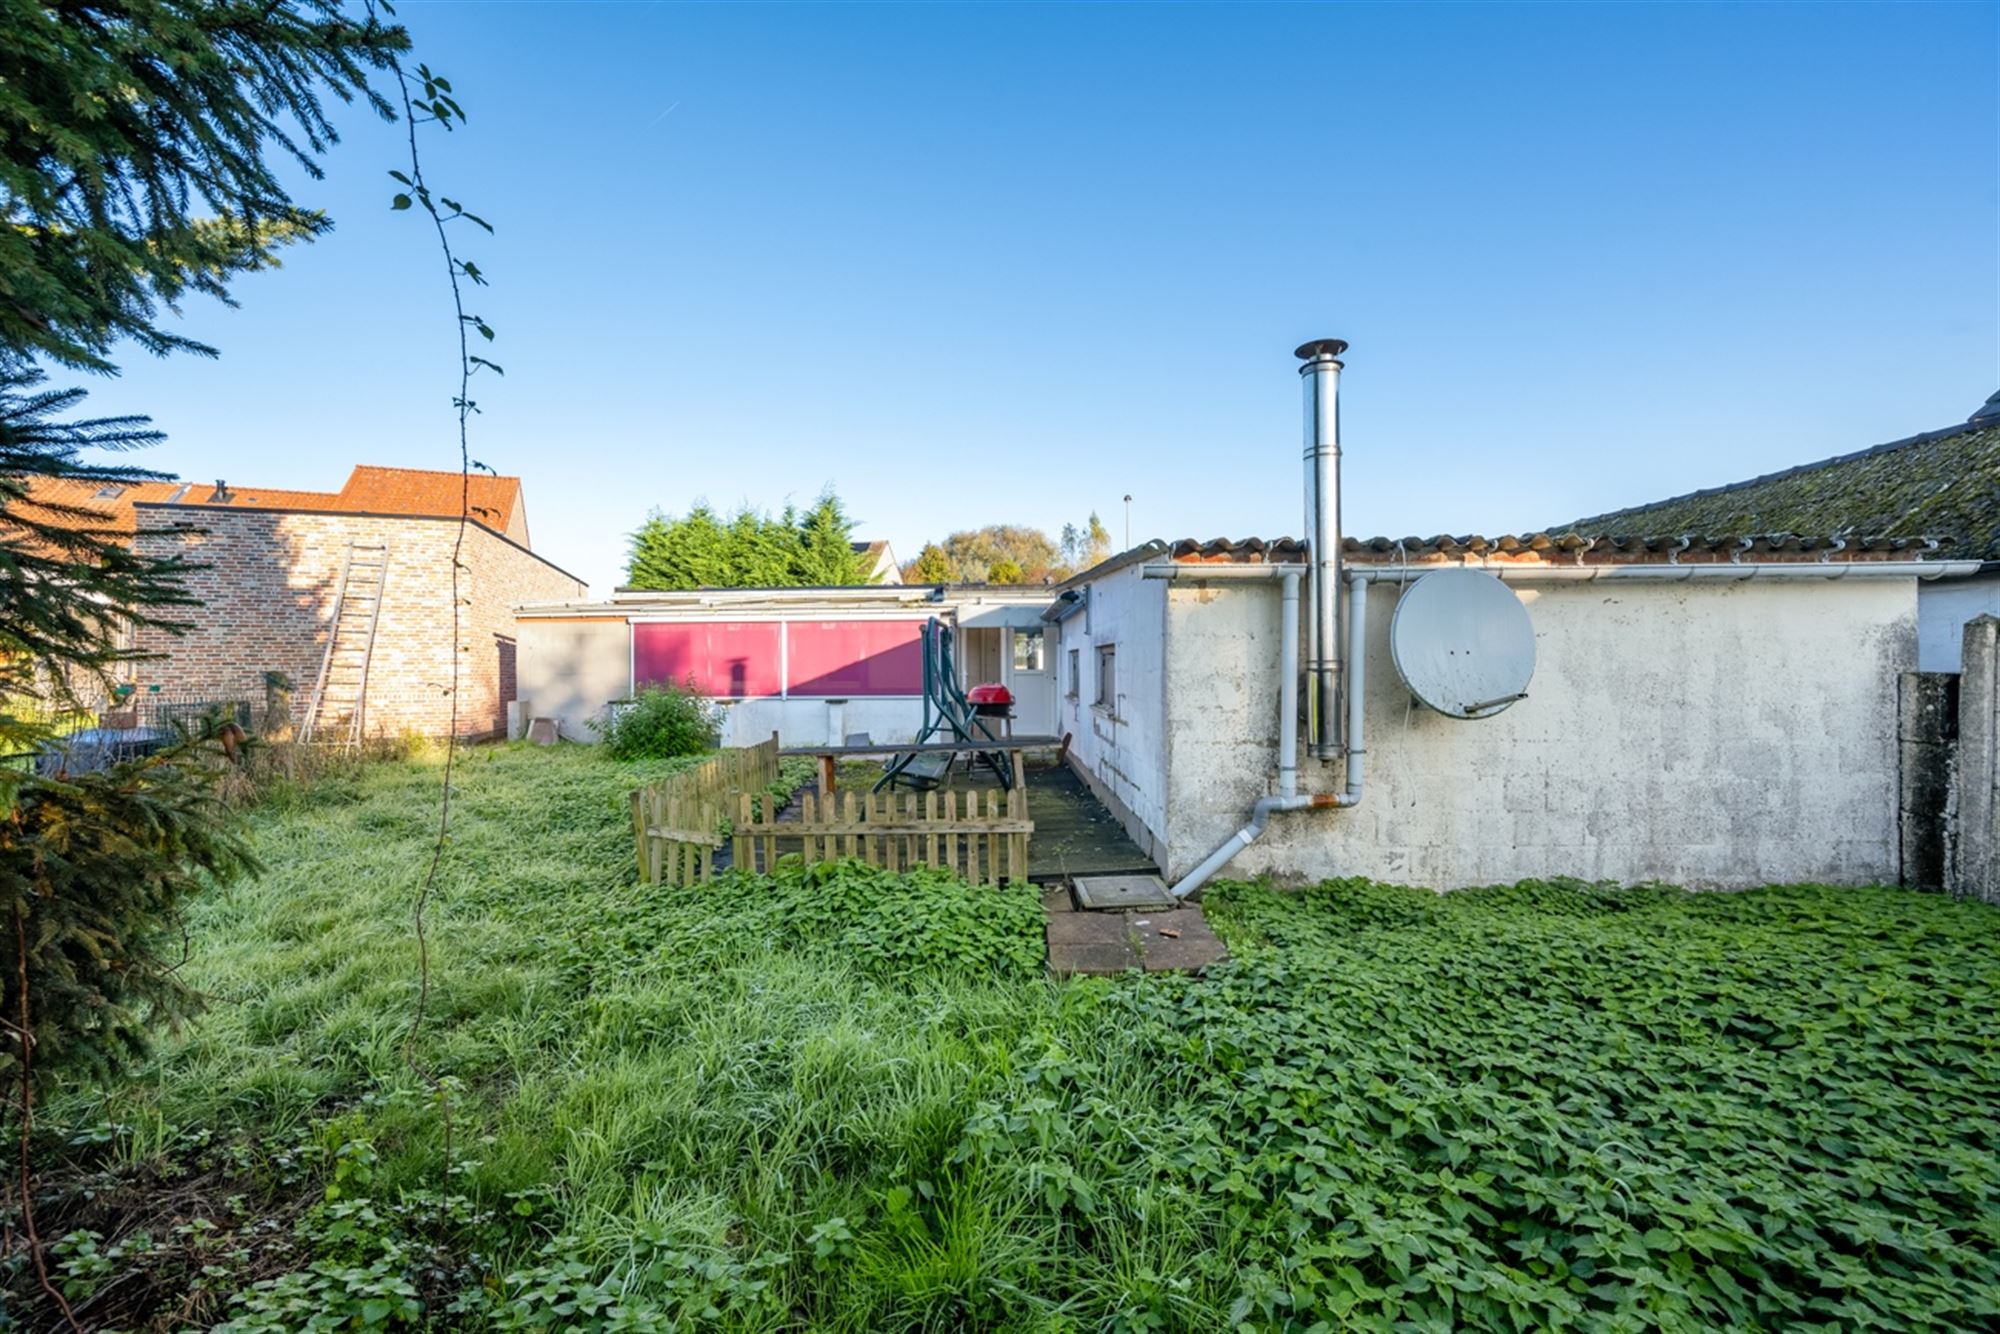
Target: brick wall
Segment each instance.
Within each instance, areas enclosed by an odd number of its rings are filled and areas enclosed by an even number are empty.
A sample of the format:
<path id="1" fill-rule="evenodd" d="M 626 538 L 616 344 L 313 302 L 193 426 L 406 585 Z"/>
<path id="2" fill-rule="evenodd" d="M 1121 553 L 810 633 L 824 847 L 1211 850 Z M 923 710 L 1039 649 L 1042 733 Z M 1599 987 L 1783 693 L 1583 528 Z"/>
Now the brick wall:
<path id="1" fill-rule="evenodd" d="M 179 637 L 143 630 L 138 646 L 166 657 L 138 666 L 137 681 L 183 692 L 262 701 L 265 671 L 283 671 L 294 684 L 295 715 L 302 717 L 320 670 L 342 564 L 350 542 L 391 547 L 369 676 L 365 723 L 369 734 L 445 734 L 450 724 L 452 546 L 459 530 L 455 521 L 182 506 L 138 508 L 136 546 L 145 555 L 182 550 L 205 568 L 189 576 L 189 588 L 205 605 L 188 617 L 197 627 Z M 513 603 L 581 597 L 582 583 L 478 525 L 467 525 L 461 575 L 461 656 L 458 731 L 467 737 L 502 732 L 512 688 Z"/>

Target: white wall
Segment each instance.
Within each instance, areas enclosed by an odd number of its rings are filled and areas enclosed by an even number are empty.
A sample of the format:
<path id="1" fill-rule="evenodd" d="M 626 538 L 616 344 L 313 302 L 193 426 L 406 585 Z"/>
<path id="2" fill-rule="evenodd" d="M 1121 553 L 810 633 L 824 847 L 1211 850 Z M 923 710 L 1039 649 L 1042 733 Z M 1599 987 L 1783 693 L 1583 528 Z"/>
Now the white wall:
<path id="1" fill-rule="evenodd" d="M 785 746 L 839 745 L 849 735 L 866 732 L 874 743 L 899 743 L 913 740 L 923 721 L 921 696 L 851 698 L 836 706 L 825 699 L 765 697 L 721 702 L 725 713 L 721 744 L 732 746 L 752 745 L 768 740 L 775 730 Z"/>
<path id="2" fill-rule="evenodd" d="M 1353 875 L 1446 888 L 1558 875 L 1720 887 L 1812 880 L 1846 884 L 1895 879 L 1897 868 L 1896 682 L 1915 660 L 1916 581 L 1887 580 L 1840 583 L 1554 585 L 1517 588 L 1535 623 L 1539 663 L 1528 698 L 1491 720 L 1455 721 L 1412 705 L 1389 660 L 1388 630 L 1397 590 L 1379 585 L 1369 596 L 1366 797 L 1357 809 L 1281 815 L 1225 875 L 1270 874 L 1289 881 Z M 1168 596 L 1169 755 L 1167 874 L 1180 876 L 1243 824 L 1255 799 L 1269 790 L 1276 750 L 1278 589 L 1272 584 L 1176 585 Z M 1338 789 L 1342 768 L 1302 759 L 1302 786 L 1313 791 Z"/>
<path id="3" fill-rule="evenodd" d="M 563 738 L 592 742 L 598 739 L 587 723 L 602 718 L 606 702 L 630 696 L 630 626 L 622 617 L 584 617 L 559 619 L 517 618 L 517 697 L 523 718 L 548 717 L 558 719 Z"/>
<path id="4" fill-rule="evenodd" d="M 1167 817 L 1165 650 L 1166 584 L 1142 579 L 1136 563 L 1090 584 L 1090 607 L 1061 621 L 1060 636 L 1050 635 L 1057 675 L 1057 732 L 1071 734 L 1070 754 L 1101 797 L 1139 844 L 1157 857 L 1164 851 Z M 1096 647 L 1116 644 L 1117 708 L 1099 708 L 1094 702 Z M 1076 650 L 1082 678 L 1076 697 L 1071 699 L 1070 650 Z"/>
<path id="5" fill-rule="evenodd" d="M 1984 614 L 2000 615 L 2000 574 L 1985 574 L 1961 579 L 1941 579 L 1920 584 L 1918 596 L 1918 671 L 1955 673 L 1961 671 L 1964 624 Z"/>
<path id="6" fill-rule="evenodd" d="M 602 717 L 607 702 L 631 696 L 631 630 L 624 618 L 555 619 L 524 617 L 518 620 L 518 694 L 525 717 L 557 717 L 565 739 L 596 741 L 588 722 Z M 851 698 L 837 709 L 821 698 L 724 700 L 723 745 L 747 745 L 767 740 L 775 729 L 787 745 L 837 744 L 851 733 L 866 732 L 877 742 L 908 742 L 921 727 L 921 699 L 914 697 Z"/>

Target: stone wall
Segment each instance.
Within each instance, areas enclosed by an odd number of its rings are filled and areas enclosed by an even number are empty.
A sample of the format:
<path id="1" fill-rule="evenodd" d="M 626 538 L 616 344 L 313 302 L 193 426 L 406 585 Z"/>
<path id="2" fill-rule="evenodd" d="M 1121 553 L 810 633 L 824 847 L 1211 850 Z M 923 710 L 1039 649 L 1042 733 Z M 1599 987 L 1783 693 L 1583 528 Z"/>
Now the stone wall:
<path id="1" fill-rule="evenodd" d="M 1903 673 L 1900 686 L 1898 743 L 1901 774 L 1899 828 L 1901 843 L 1901 883 L 1912 888 L 1942 891 L 1955 882 L 1956 762 L 1960 699 L 1959 678 L 1956 673 L 1919 671 Z"/>
<path id="2" fill-rule="evenodd" d="M 137 682 L 219 698 L 264 699 L 266 671 L 281 672 L 292 680 L 295 715 L 302 718 L 321 667 L 343 561 L 350 543 L 389 545 L 390 554 L 369 676 L 365 726 L 371 735 L 443 735 L 451 724 L 453 548 L 460 526 L 450 519 L 372 517 L 323 512 L 140 505 L 135 547 L 146 556 L 183 551 L 199 568 L 186 581 L 202 605 L 185 616 L 194 626 L 180 637 L 141 630 L 137 646 L 163 656 L 138 666 Z M 503 732 L 514 652 L 514 603 L 581 597 L 580 581 L 477 524 L 466 526 L 462 556 L 458 732 L 467 737 Z"/>
<path id="3" fill-rule="evenodd" d="M 1953 772 L 1953 821 L 1952 858 L 1956 871 L 1954 888 L 1961 893 L 1991 902 L 2000 902 L 2000 619 L 1984 614 L 1964 625 L 1962 648 L 1962 670 L 1959 678 L 1957 751 Z"/>

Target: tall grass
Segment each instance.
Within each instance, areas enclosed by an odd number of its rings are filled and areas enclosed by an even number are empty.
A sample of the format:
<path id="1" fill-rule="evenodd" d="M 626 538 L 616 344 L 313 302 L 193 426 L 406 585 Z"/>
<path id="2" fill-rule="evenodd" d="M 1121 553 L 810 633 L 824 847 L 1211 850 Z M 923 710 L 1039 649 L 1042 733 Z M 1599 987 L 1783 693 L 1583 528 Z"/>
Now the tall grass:
<path id="1" fill-rule="evenodd" d="M 1046 980 L 1035 894 L 842 868 L 676 889 L 637 884 L 625 791 L 683 762 L 617 763 L 595 749 L 498 747 L 462 755 L 453 847 L 434 903 L 432 1004 L 417 1063 L 444 1080 L 445 1107 L 402 1055 L 417 976 L 409 919 L 435 800 L 436 758 L 422 753 L 294 783 L 252 813 L 266 877 L 210 895 L 192 915 L 189 975 L 211 1004 L 135 1081 L 52 1099 L 44 1144 L 62 1272 L 86 1317 L 131 1328 L 293 1329 L 314 1318 L 471 1328 L 1030 1331 L 1369 1328 L 1770 1328 L 1832 1322 L 1855 1255 L 1878 1255 L 1867 1315 L 1888 1329 L 1991 1320 L 2000 1229 L 2000 1017 L 2000 913 L 1895 891 L 1782 890 L 1710 898 L 1554 884 L 1453 896 L 1337 882 L 1300 895 L 1227 886 L 1210 909 L 1237 958 L 1203 979 Z M 19 1263 L 5 1275 L 19 1311 L 34 1311 Z M 1896 1191 L 1899 1223 L 1880 1219 L 1876 1190 Z"/>
<path id="2" fill-rule="evenodd" d="M 269 1184 L 271 1161 L 311 1145 L 365 1140 L 376 1159 L 367 1188 L 376 1199 L 447 1189 L 522 1222 L 480 1235 L 487 1279 L 543 1267 L 551 1238 L 596 1281 L 640 1297 L 673 1286 L 651 1268 L 661 1250 L 705 1256 L 813 1251 L 806 1238 L 832 1218 L 862 1231 L 887 1188 L 957 1182 L 948 1263 L 914 1239 L 838 1250 L 842 1268 L 878 1277 L 873 1298 L 852 1301 L 808 1262 L 778 1272 L 757 1311 L 799 1308 L 844 1329 L 945 1310 L 1003 1264 L 1021 1281 L 1047 1254 L 948 1160 L 979 1098 L 997 1085 L 1023 1032 L 1059 1019 L 1064 998 L 1039 972 L 1039 911 L 1032 890 L 969 889 L 942 876 L 773 886 L 727 882 L 676 892 L 636 884 L 625 791 L 691 761 L 615 762 L 593 748 L 465 751 L 451 851 L 435 903 L 431 1008 L 417 1060 L 453 1090 L 443 1115 L 401 1050 L 415 999 L 417 960 L 409 919 L 435 800 L 436 756 L 348 767 L 283 787 L 252 815 L 267 875 L 208 897 L 191 916 L 190 978 L 210 999 L 201 1021 L 166 1042 L 148 1072 L 108 1093 L 78 1090 L 51 1103 L 45 1118 L 104 1146 L 106 1166 L 130 1179 L 188 1171 L 190 1138 L 240 1143 L 248 1182 Z M 301 1198 L 316 1200 L 325 1172 L 296 1181 Z M 85 1220 L 115 1228 L 120 1220 L 82 1209 Z"/>

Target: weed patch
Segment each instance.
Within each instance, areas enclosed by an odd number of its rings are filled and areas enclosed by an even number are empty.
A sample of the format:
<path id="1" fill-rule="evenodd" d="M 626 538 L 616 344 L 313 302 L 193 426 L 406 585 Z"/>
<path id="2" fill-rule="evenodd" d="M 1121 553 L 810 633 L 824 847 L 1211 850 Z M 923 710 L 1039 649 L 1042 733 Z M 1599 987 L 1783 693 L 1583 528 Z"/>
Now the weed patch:
<path id="1" fill-rule="evenodd" d="M 645 887 L 627 897 L 580 933 L 568 956 L 572 969 L 594 986 L 615 977 L 628 983 L 655 971 L 714 970 L 749 963 L 773 950 L 790 951 L 850 967 L 863 976 L 887 981 L 937 973 L 1029 979 L 1042 970 L 1041 913 L 1038 893 L 1027 884 L 971 890 L 949 873 L 924 869 L 897 875 L 853 860 L 808 865 L 788 860 L 767 877 L 732 873 L 689 887 Z"/>

